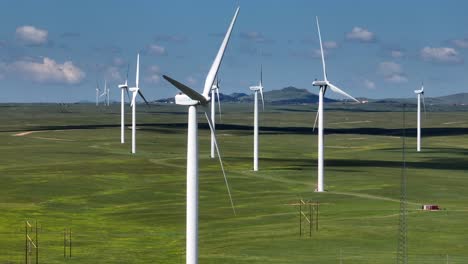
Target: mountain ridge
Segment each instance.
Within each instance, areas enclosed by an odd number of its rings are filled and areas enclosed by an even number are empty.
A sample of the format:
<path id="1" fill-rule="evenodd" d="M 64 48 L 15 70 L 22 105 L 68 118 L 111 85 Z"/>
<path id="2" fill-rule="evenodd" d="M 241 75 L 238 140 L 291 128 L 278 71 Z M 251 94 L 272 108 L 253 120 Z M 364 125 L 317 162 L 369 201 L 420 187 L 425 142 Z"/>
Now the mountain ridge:
<path id="1" fill-rule="evenodd" d="M 281 89 L 264 92 L 264 99 L 266 103 L 275 104 L 314 104 L 318 103 L 318 95 L 306 89 L 289 86 Z M 427 104 L 438 104 L 461 105 L 468 105 L 468 93 L 459 93 L 436 97 L 429 97 L 425 98 Z M 240 93 L 235 93 L 229 94 L 219 93 L 221 102 L 236 102 L 240 103 L 245 102 L 253 102 L 254 94 Z M 373 99 L 358 97 L 357 99 L 362 102 L 371 103 L 414 103 L 417 98 L 395 98 Z M 164 103 L 174 103 L 174 97 L 155 100 L 155 102 Z M 325 97 L 325 102 L 332 103 L 345 102 L 350 101 L 346 99 L 344 100 L 333 99 Z"/>

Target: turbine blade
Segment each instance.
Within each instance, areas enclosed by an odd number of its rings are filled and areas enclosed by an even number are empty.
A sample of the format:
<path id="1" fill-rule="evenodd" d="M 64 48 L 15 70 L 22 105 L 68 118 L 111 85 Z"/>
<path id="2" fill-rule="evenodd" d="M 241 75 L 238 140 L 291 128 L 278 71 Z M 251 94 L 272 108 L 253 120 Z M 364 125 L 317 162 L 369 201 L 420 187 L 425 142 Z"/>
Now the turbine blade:
<path id="1" fill-rule="evenodd" d="M 141 90 L 138 89 L 138 93 L 145 102 L 147 106 L 148 105 L 149 105 L 148 101 L 146 99 L 143 95 L 141 91 Z"/>
<path id="2" fill-rule="evenodd" d="M 316 116 L 313 128 L 313 133 L 315 130 L 318 119 L 318 115 L 319 115 L 318 109 L 316 115 Z"/>
<path id="3" fill-rule="evenodd" d="M 263 88 L 264 87 L 260 86 L 260 89 L 259 89 L 261 97 L 262 102 L 263 112 L 265 110 L 264 105 L 264 99 L 263 92 Z"/>
<path id="4" fill-rule="evenodd" d="M 261 64 L 260 77 L 260 86 L 262 86 L 263 81 L 261 80 L 263 80 L 262 76 L 263 78 L 262 70 L 262 66 Z"/>
<path id="5" fill-rule="evenodd" d="M 330 89 L 334 92 L 345 96 L 359 103 L 360 103 L 360 101 L 348 94 L 334 85 L 330 83 L 328 83 L 327 86 L 331 88 Z"/>
<path id="6" fill-rule="evenodd" d="M 136 87 L 139 88 L 139 52 L 137 55 L 137 59 L 136 74 Z"/>
<path id="7" fill-rule="evenodd" d="M 230 189 L 227 178 L 225 172 L 222 160 L 217 142 L 216 138 L 216 134 L 210 119 L 206 111 L 204 111 L 205 116 L 210 128 L 211 132 L 214 135 L 213 140 L 214 138 L 214 143 L 217 154 L 224 178 L 226 186 L 230 200 L 232 209 L 233 209 L 234 215 L 236 215 L 236 211 L 235 210 L 234 205 L 231 194 Z"/>
<path id="8" fill-rule="evenodd" d="M 219 116 L 221 122 L 221 105 L 219 93 L 219 88 L 216 88 L 216 93 L 218 104 L 219 112 Z"/>
<path id="9" fill-rule="evenodd" d="M 194 100 L 198 101 L 202 104 L 207 104 L 208 102 L 206 98 L 205 97 L 194 90 L 183 84 L 165 75 L 163 75 L 164 80 L 165 79 L 189 97 Z"/>
<path id="10" fill-rule="evenodd" d="M 324 54 L 322 43 L 321 34 L 319 24 L 319 20 L 317 15 L 316 20 L 317 25 L 319 40 L 320 44 L 321 54 L 323 70 L 324 80 L 327 81 L 326 67 L 325 63 Z"/>
<path id="11" fill-rule="evenodd" d="M 130 66 L 128 62 L 127 66 L 127 70 L 126 75 L 125 85 L 128 86 L 128 80 L 129 68 Z"/>
<path id="12" fill-rule="evenodd" d="M 206 98 L 207 97 L 211 89 L 223 58 L 225 50 L 229 41 L 233 27 L 237 18 L 239 11 L 239 6 L 236 10 L 235 14 L 227 31 L 223 41 L 210 69 L 206 78 L 204 86 L 203 94 Z"/>
<path id="13" fill-rule="evenodd" d="M 129 92 L 128 88 L 129 87 L 125 88 L 127 95 L 128 100 L 131 101 L 130 95 Z"/>

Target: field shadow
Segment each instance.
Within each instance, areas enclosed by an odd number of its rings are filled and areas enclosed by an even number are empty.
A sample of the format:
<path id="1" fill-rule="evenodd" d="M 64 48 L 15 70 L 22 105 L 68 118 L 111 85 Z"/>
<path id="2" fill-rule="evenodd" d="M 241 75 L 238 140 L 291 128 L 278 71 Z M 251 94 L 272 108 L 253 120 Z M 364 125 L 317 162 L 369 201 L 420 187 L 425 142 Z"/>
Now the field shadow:
<path id="1" fill-rule="evenodd" d="M 375 167 L 400 169 L 402 166 L 402 161 L 372 160 L 342 159 L 325 159 L 325 166 L 330 167 L 349 172 L 367 171 L 359 168 Z M 435 158 L 433 159 L 429 159 L 425 161 L 407 161 L 406 164 L 407 168 L 442 170 L 453 170 L 468 171 L 468 164 L 464 158 Z M 317 165 L 317 161 L 315 158 L 311 159 L 303 159 L 267 158 L 262 158 L 262 164 L 264 164 L 264 169 L 285 170 L 294 170 L 296 171 L 311 170 L 315 169 Z M 243 158 L 243 162 L 250 162 L 252 158 Z M 275 164 L 283 164 L 280 166 L 275 166 Z M 348 169 L 341 169 L 344 167 Z"/>
<path id="2" fill-rule="evenodd" d="M 398 128 L 383 128 L 359 127 L 357 128 L 328 128 L 324 130 L 324 133 L 329 135 L 334 134 L 351 134 L 364 135 L 387 136 L 402 136 L 402 129 Z M 66 125 L 44 126 L 38 126 L 24 130 L 2 130 L 1 132 L 17 132 L 30 131 L 59 130 L 70 130 L 111 128 L 120 127 L 120 124 L 83 124 L 79 125 Z M 262 126 L 260 128 L 260 134 L 296 134 L 309 135 L 316 134 L 317 130 L 313 131 L 311 127 L 284 127 Z M 425 137 L 448 136 L 464 135 L 468 134 L 468 128 L 461 127 L 457 128 L 449 127 L 443 127 L 441 128 L 424 128 L 423 133 Z M 139 127 L 143 127 L 144 129 L 158 131 L 158 129 L 187 129 L 187 123 L 142 123 L 137 125 Z M 253 131 L 253 126 L 249 125 L 229 124 L 216 124 L 216 130 L 243 131 Z M 406 129 L 406 137 L 416 137 L 416 129 Z M 209 130 L 209 125 L 205 122 L 199 122 L 198 127 L 203 130 Z"/>

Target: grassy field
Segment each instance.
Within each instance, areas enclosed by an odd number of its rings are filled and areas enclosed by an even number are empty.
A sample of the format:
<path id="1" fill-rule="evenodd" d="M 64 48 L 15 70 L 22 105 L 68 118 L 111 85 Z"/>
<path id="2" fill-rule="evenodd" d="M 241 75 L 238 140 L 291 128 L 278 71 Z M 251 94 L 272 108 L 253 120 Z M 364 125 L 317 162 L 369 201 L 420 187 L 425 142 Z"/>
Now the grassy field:
<path id="1" fill-rule="evenodd" d="M 200 113 L 200 228 L 199 239 L 200 263 L 395 263 L 398 233 L 399 201 L 402 158 L 402 107 L 374 108 L 370 106 L 352 107 L 326 106 L 325 173 L 326 193 L 315 193 L 317 139 L 312 130 L 315 113 L 312 106 L 266 106 L 266 112 L 260 114 L 260 172 L 252 172 L 252 118 L 250 105 L 230 104 L 223 108 L 222 124 L 218 126 L 218 137 L 238 216 L 233 215 L 218 162 L 209 158 L 209 129 Z M 120 118 L 119 105 L 96 107 L 90 104 L 62 105 L 39 104 L 25 105 L 0 105 L 0 263 L 24 263 L 24 220 L 38 220 L 40 227 L 40 263 L 185 263 L 185 210 L 186 108 L 177 106 L 138 106 L 137 155 L 130 155 L 130 130 L 126 131 L 127 144 L 120 144 Z M 409 212 L 408 219 L 408 246 L 410 263 L 447 263 L 468 263 L 468 129 L 467 108 L 455 108 L 441 112 L 428 112 L 423 124 L 423 151 L 417 154 L 415 135 L 416 114 L 413 106 L 407 112 L 407 163 Z M 312 231 L 312 237 L 299 237 L 299 208 L 289 205 L 300 199 L 318 201 L 320 205 L 319 232 Z M 71 259 L 63 259 L 63 228 L 71 228 L 73 233 L 73 255 Z M 421 204 L 439 204 L 444 209 L 438 212 L 424 212 L 419 209 Z"/>

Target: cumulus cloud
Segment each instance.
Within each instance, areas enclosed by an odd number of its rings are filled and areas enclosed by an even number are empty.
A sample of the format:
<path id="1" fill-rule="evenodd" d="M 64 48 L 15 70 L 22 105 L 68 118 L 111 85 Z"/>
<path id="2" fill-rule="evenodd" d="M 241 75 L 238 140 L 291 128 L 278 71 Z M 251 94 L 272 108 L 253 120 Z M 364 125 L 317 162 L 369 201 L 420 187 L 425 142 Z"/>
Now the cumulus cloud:
<path id="1" fill-rule="evenodd" d="M 159 56 L 164 55 L 166 54 L 166 50 L 163 46 L 155 44 L 152 44 L 147 47 L 147 52 L 150 54 Z"/>
<path id="2" fill-rule="evenodd" d="M 453 48 L 447 47 L 435 47 L 435 48 L 426 46 L 420 52 L 421 57 L 423 60 L 436 62 L 441 63 L 459 63 L 463 62 L 462 58 L 461 57 L 457 51 Z"/>
<path id="3" fill-rule="evenodd" d="M 160 67 L 156 65 L 151 65 L 153 66 L 149 66 L 146 71 L 147 73 L 145 79 L 144 77 L 145 82 L 152 84 L 156 84 L 160 83 L 161 77 L 160 71 Z"/>
<path id="4" fill-rule="evenodd" d="M 26 60 L 20 60 L 10 64 L 6 64 L 2 67 L 4 70 L 21 76 L 25 79 L 31 80 L 35 82 L 42 83 L 71 84 L 76 84 L 82 81 L 85 77 L 85 73 L 70 61 L 66 61 L 62 64 L 58 63 L 55 60 L 45 57 L 40 61 L 38 62 Z"/>
<path id="5" fill-rule="evenodd" d="M 162 34 L 156 36 L 155 39 L 156 42 L 162 42 L 181 43 L 185 43 L 189 40 L 188 39 L 186 36 L 178 35 L 174 35 Z"/>
<path id="6" fill-rule="evenodd" d="M 323 45 L 324 55 L 327 56 L 330 52 L 332 50 L 338 48 L 338 43 L 334 41 L 326 41 L 322 43 L 324 44 Z M 318 49 L 314 49 L 312 52 L 312 57 L 315 58 L 321 58 L 321 51 L 318 47 Z"/>
<path id="7" fill-rule="evenodd" d="M 328 49 L 334 49 L 338 47 L 338 43 L 334 41 L 327 41 L 323 42 L 323 48 Z"/>
<path id="8" fill-rule="evenodd" d="M 393 83 L 404 83 L 408 81 L 408 80 L 400 64 L 398 64 L 394 62 L 381 62 L 379 65 L 379 73 L 384 77 L 385 81 Z"/>
<path id="9" fill-rule="evenodd" d="M 349 31 L 346 35 L 346 38 L 349 40 L 353 41 L 366 42 L 374 42 L 376 39 L 375 34 L 364 28 L 358 27 L 354 27 L 350 33 Z"/>
<path id="10" fill-rule="evenodd" d="M 468 38 L 463 38 L 465 39 L 455 39 L 451 41 L 452 44 L 459 48 L 468 48 Z"/>
<path id="11" fill-rule="evenodd" d="M 42 45 L 46 43 L 47 43 L 48 35 L 48 31 L 46 30 L 37 28 L 33 26 L 27 25 L 19 27 L 16 30 L 16 38 L 23 43 L 27 45 Z"/>
<path id="12" fill-rule="evenodd" d="M 262 34 L 261 32 L 255 31 L 251 31 L 247 32 L 242 32 L 240 33 L 240 37 L 245 40 L 250 41 L 257 43 L 271 43 L 274 41 L 270 39 L 269 39 Z"/>
<path id="13" fill-rule="evenodd" d="M 193 76 L 189 76 L 188 78 L 187 76 L 187 80 L 188 84 L 194 86 L 192 85 L 196 85 L 198 81 Z"/>
<path id="14" fill-rule="evenodd" d="M 110 81 L 122 81 L 126 78 L 124 77 L 123 77 L 119 68 L 115 66 L 111 66 L 106 69 L 104 74 L 105 78 L 106 79 Z"/>
<path id="15" fill-rule="evenodd" d="M 115 57 L 113 60 L 113 65 L 120 67 L 126 65 L 127 63 L 123 58 L 119 57 Z"/>
<path id="16" fill-rule="evenodd" d="M 373 81 L 366 79 L 363 82 L 364 86 L 368 89 L 375 89 L 376 87 L 375 83 Z"/>
<path id="17" fill-rule="evenodd" d="M 403 51 L 399 50 L 391 50 L 390 53 L 391 57 L 396 58 L 400 58 L 404 57 L 404 55 Z"/>

